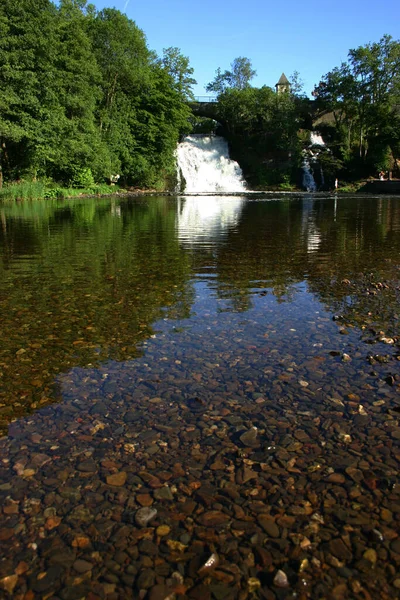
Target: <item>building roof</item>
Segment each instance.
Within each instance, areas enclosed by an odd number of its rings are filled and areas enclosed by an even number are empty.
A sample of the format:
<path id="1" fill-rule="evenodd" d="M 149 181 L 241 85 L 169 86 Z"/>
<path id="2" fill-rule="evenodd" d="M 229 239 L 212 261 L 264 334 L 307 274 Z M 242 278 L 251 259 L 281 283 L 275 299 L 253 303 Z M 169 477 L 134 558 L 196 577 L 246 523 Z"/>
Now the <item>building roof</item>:
<path id="1" fill-rule="evenodd" d="M 276 85 L 290 85 L 290 83 L 285 74 L 283 72 L 279 80 Z"/>

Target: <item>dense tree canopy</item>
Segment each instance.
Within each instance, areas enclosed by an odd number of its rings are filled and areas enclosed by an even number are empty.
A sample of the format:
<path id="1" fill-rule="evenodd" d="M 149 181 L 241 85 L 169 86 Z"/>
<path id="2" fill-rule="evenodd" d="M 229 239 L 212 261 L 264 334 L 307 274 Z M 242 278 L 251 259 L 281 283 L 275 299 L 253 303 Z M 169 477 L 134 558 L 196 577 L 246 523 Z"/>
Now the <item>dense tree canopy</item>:
<path id="1" fill-rule="evenodd" d="M 238 160 L 252 186 L 262 187 L 266 185 L 289 182 L 291 175 L 292 167 L 297 163 L 289 158 L 295 158 L 298 151 L 298 141 L 297 132 L 300 126 L 300 111 L 296 96 L 289 94 L 278 94 L 269 87 L 265 86 L 258 88 L 248 86 L 242 89 L 230 88 L 221 93 L 218 98 L 218 108 L 221 119 L 224 123 L 224 133 L 228 137 L 234 157 Z"/>
<path id="2" fill-rule="evenodd" d="M 145 36 L 135 23 L 114 8 L 98 12 L 84 0 L 60 0 L 57 6 L 49 0 L 2 0 L 0 6 L 0 185 L 3 178 L 38 177 L 73 183 L 81 181 L 83 172 L 90 176 L 85 180 L 105 180 L 118 173 L 127 183 L 160 187 L 175 171 L 174 151 L 181 134 L 188 130 L 189 109 L 186 102 L 193 80 L 189 60 L 181 55 L 177 48 L 167 49 L 161 61 L 147 47 Z"/>
<path id="3" fill-rule="evenodd" d="M 389 169 L 393 167 L 400 156 L 400 43 L 386 34 L 379 42 L 371 43 L 349 51 L 347 62 L 327 73 L 316 87 L 313 94 L 319 107 L 333 114 L 335 126 L 331 133 L 334 146 L 350 169 L 357 169 L 359 173 L 370 174 L 381 169 Z"/>

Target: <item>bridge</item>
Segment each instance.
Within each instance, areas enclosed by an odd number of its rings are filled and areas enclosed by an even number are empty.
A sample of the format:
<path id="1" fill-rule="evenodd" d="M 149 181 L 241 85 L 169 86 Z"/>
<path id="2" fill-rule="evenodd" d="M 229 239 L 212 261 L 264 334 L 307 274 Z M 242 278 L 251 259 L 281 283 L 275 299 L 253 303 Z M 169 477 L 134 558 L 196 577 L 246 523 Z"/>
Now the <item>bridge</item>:
<path id="1" fill-rule="evenodd" d="M 218 107 L 217 98 L 214 96 L 196 96 L 193 101 L 189 101 L 188 103 L 194 115 L 198 116 L 212 119 L 221 122 L 218 112 Z"/>

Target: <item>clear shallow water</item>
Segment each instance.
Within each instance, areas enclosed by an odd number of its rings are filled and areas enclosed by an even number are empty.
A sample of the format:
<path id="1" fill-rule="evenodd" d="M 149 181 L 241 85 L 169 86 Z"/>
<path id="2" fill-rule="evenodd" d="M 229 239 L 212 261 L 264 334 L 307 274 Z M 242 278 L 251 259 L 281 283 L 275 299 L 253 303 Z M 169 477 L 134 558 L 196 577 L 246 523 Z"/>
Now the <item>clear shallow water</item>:
<path id="1" fill-rule="evenodd" d="M 392 598 L 400 584 L 392 567 L 400 560 L 398 537 L 399 498 L 398 339 L 400 207 L 398 198 L 288 196 L 250 197 L 189 197 L 33 203 L 1 206 L 0 314 L 2 323 L 0 413 L 5 437 L 1 442 L 4 507 L 0 536 L 9 546 L 0 565 L 2 577 L 11 577 L 12 593 L 59 594 L 61 598 L 83 597 L 90 592 L 103 597 L 156 597 L 155 585 L 167 586 L 164 596 L 189 597 L 324 597 L 332 593 L 358 597 L 358 584 L 374 597 L 383 590 Z M 142 505 L 157 508 L 157 517 L 143 530 L 134 517 Z M 215 552 L 221 565 L 214 571 L 202 573 L 201 566 Z M 273 581 L 280 568 L 288 577 L 287 586 L 280 587 Z M 23 574 L 17 568 L 21 559 L 33 565 Z M 165 538 L 157 532 L 157 525 L 169 528 Z M 90 563 L 82 578 L 80 559 Z M 79 536 L 91 538 L 92 543 L 78 542 Z M 115 486 L 110 476 L 123 474 Z M 33 519 L 29 507 L 37 501 Z"/>

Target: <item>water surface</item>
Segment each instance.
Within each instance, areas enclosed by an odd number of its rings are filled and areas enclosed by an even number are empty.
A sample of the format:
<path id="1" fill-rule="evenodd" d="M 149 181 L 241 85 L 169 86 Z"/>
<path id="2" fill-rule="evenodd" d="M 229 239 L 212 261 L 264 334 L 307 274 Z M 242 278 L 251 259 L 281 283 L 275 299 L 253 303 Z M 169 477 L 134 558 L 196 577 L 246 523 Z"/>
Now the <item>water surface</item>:
<path id="1" fill-rule="evenodd" d="M 392 598 L 400 585 L 394 565 L 400 561 L 398 468 L 399 412 L 398 345 L 400 206 L 398 198 L 295 195 L 252 197 L 166 197 L 37 202 L 0 205 L 0 308 L 2 339 L 0 350 L 0 421 L 4 437 L 1 442 L 4 511 L 0 538 L 8 545 L 0 569 L 10 593 L 57 594 L 62 598 L 99 597 L 199 598 L 302 597 L 358 597 L 362 589 L 374 597 L 383 590 Z M 134 519 L 140 506 L 157 508 L 157 515 L 143 530 Z M 218 568 L 201 568 L 212 553 L 218 555 Z M 288 577 L 279 586 L 279 569 Z M 21 573 L 20 560 L 32 566 Z"/>

